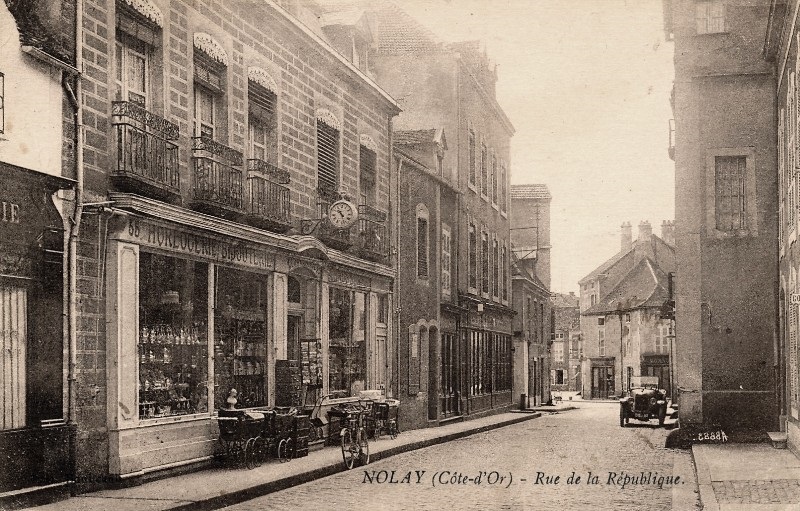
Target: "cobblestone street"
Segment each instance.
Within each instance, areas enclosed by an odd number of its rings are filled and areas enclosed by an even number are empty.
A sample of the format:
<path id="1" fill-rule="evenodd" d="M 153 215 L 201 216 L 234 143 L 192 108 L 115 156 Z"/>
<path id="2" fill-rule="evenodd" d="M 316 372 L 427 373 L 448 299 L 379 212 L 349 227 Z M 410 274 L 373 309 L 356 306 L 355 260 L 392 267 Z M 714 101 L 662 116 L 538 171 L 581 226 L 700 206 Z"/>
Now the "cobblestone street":
<path id="1" fill-rule="evenodd" d="M 544 416 L 538 419 L 381 460 L 370 465 L 262 497 L 228 508 L 237 510 L 282 509 L 342 509 L 352 505 L 362 509 L 460 509 L 478 510 L 501 509 L 569 510 L 576 509 L 610 510 L 692 510 L 696 504 L 696 483 L 690 452 L 663 448 L 667 430 L 642 423 L 623 429 L 618 426 L 617 405 L 610 403 L 582 403 L 580 409 Z M 577 484 L 567 484 L 572 472 L 581 479 Z M 676 484 L 668 484 L 672 477 L 680 478 Z"/>

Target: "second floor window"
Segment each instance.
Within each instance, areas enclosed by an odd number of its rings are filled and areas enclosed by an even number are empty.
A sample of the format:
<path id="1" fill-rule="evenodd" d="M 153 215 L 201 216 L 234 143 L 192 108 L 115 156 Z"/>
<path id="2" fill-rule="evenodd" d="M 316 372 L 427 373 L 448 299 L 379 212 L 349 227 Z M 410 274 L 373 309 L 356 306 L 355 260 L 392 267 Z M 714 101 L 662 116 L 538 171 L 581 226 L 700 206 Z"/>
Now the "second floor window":
<path id="1" fill-rule="evenodd" d="M 599 330 L 598 328 L 598 344 L 599 346 L 598 355 L 602 357 L 605 356 L 605 332 L 604 328 L 600 328 Z"/>
<path id="2" fill-rule="evenodd" d="M 213 139 L 215 134 L 215 107 L 216 99 L 213 93 L 200 85 L 196 85 L 194 91 L 195 100 L 194 113 L 194 132 L 195 136 L 205 136 Z"/>
<path id="3" fill-rule="evenodd" d="M 709 1 L 697 2 L 695 6 L 696 12 L 696 28 L 698 34 L 718 33 L 725 32 L 725 16 L 726 12 L 725 5 L 722 1 L 715 0 Z"/>
<path id="4" fill-rule="evenodd" d="M 745 188 L 746 164 L 746 157 L 742 156 L 724 157 L 717 156 L 715 160 L 715 207 L 716 229 L 720 231 L 734 231 L 746 229 L 746 192 Z"/>
<path id="5" fill-rule="evenodd" d="M 476 146 L 475 135 L 474 131 L 470 130 L 469 133 L 469 184 L 475 186 L 476 184 Z"/>
<path id="6" fill-rule="evenodd" d="M 442 235 L 441 250 L 442 256 L 441 267 L 441 290 L 443 295 L 450 296 L 451 282 L 451 233 L 449 227 L 442 225 Z"/>
<path id="7" fill-rule="evenodd" d="M 557 342 L 553 344 L 553 357 L 555 362 L 564 362 L 564 347 L 563 342 Z"/>
<path id="8" fill-rule="evenodd" d="M 508 273 L 507 250 L 505 245 L 503 245 L 501 253 L 501 278 L 502 300 L 508 300 Z"/>
<path id="9" fill-rule="evenodd" d="M 427 218 L 419 217 L 417 219 L 417 276 L 421 278 L 428 278 L 428 222 Z"/>
<path id="10" fill-rule="evenodd" d="M 360 203 L 367 205 L 374 205 L 375 201 L 375 188 L 377 168 L 377 157 L 375 152 L 361 144 L 359 161 L 360 173 L 359 179 L 360 197 Z"/>
<path id="11" fill-rule="evenodd" d="M 324 189 L 334 191 L 338 189 L 339 148 L 339 131 L 318 118 L 317 123 L 317 167 L 318 187 Z"/>
<path id="12" fill-rule="evenodd" d="M 489 195 L 488 172 L 487 147 L 483 144 L 481 146 L 481 191 L 482 195 Z"/>
<path id="13" fill-rule="evenodd" d="M 277 164 L 277 97 L 274 93 L 255 83 L 249 81 L 248 90 L 249 116 L 248 121 L 248 132 L 251 158 L 271 163 Z"/>
<path id="14" fill-rule="evenodd" d="M 490 257 L 489 248 L 489 240 L 487 232 L 482 232 L 481 253 L 481 268 L 482 282 L 481 289 L 482 293 L 489 294 L 489 261 Z"/>
<path id="15" fill-rule="evenodd" d="M 127 101 L 135 103 L 144 108 L 148 108 L 148 89 L 149 49 L 145 43 L 123 32 L 119 32 L 115 45 L 115 77 L 116 99 L 120 101 Z"/>
<path id="16" fill-rule="evenodd" d="M 499 280 L 500 272 L 499 268 L 500 264 L 499 249 L 498 241 L 493 239 L 492 266 L 492 296 L 499 297 Z"/>
<path id="17" fill-rule="evenodd" d="M 469 282 L 468 287 L 473 290 L 477 290 L 477 237 L 475 225 L 470 223 L 469 228 L 468 250 L 469 256 Z"/>
<path id="18" fill-rule="evenodd" d="M 499 180 L 497 162 L 496 156 L 493 153 L 491 160 L 491 171 L 492 193 L 492 204 L 498 204 L 498 182 Z"/>

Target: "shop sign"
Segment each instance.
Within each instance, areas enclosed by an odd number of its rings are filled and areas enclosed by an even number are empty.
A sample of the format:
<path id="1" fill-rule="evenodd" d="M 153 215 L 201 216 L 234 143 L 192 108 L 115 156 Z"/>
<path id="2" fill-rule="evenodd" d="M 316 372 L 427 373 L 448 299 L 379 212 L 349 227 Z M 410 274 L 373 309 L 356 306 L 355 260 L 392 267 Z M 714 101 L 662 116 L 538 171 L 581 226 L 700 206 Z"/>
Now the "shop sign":
<path id="1" fill-rule="evenodd" d="M 371 288 L 371 281 L 369 278 L 348 273 L 331 271 L 329 275 L 329 284 L 340 284 L 350 287 Z"/>
<path id="2" fill-rule="evenodd" d="M 235 264 L 262 270 L 275 270 L 275 254 L 261 248 L 254 244 L 242 241 L 236 242 L 229 239 L 206 236 L 157 224 L 143 219 L 130 216 L 127 223 L 127 227 L 122 234 L 125 239 L 137 244 L 184 254 L 190 256 L 200 257 L 224 264 Z"/>
<path id="3" fill-rule="evenodd" d="M 800 293 L 792 293 L 790 296 L 790 303 L 795 305 L 800 304 Z"/>

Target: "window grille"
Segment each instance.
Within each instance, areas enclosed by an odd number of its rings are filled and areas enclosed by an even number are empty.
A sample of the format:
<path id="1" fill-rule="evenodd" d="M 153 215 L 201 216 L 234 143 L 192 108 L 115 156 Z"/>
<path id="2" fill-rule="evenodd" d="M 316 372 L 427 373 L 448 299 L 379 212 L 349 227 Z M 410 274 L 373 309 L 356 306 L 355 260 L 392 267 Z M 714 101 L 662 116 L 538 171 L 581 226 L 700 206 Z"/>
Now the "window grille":
<path id="1" fill-rule="evenodd" d="M 746 211 L 745 180 L 746 158 L 742 156 L 722 157 L 717 156 L 715 160 L 715 181 L 716 229 L 722 231 L 734 231 L 746 229 Z"/>
<path id="2" fill-rule="evenodd" d="M 428 275 L 428 220 L 423 218 L 417 218 L 417 276 L 426 278 Z"/>

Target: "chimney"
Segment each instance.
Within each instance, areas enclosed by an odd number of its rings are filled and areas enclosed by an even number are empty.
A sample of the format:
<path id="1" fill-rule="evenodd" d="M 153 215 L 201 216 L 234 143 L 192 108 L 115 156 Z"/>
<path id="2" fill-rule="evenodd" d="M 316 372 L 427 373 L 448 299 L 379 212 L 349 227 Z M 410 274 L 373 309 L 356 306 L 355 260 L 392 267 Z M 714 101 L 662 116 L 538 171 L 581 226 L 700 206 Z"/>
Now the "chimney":
<path id="1" fill-rule="evenodd" d="M 621 226 L 621 251 L 624 252 L 628 251 L 632 245 L 632 227 L 630 222 L 624 222 Z"/>
<path id="2" fill-rule="evenodd" d="M 661 229 L 661 237 L 665 243 L 666 243 L 674 247 L 675 243 L 675 230 L 674 221 L 668 221 L 666 220 L 662 222 Z"/>
<path id="3" fill-rule="evenodd" d="M 652 229 L 651 224 L 647 221 L 642 221 L 639 225 L 638 241 L 646 241 L 650 239 L 652 234 Z"/>

